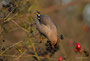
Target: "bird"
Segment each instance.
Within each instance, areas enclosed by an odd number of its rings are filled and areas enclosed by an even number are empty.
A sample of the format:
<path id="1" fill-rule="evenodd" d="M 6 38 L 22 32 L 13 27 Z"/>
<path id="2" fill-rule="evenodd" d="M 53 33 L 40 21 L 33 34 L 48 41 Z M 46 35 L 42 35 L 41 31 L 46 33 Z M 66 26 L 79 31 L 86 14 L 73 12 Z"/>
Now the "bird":
<path id="1" fill-rule="evenodd" d="M 41 12 L 37 11 L 36 10 L 37 14 L 36 25 L 36 27 L 39 31 L 41 33 L 46 36 L 46 37 L 51 43 L 53 47 L 56 47 L 58 43 L 58 41 L 57 28 L 55 22 L 50 18 L 51 17 L 47 15 L 43 15 L 39 13 Z"/>

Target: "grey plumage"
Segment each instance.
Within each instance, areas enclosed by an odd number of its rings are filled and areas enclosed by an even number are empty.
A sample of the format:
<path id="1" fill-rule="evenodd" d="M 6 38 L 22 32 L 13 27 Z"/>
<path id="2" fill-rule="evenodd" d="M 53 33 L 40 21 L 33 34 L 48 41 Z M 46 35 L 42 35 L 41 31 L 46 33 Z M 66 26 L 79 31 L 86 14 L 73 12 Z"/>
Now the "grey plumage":
<path id="1" fill-rule="evenodd" d="M 37 29 L 49 39 L 50 42 L 51 40 L 52 45 L 58 44 L 57 43 L 57 39 L 58 41 L 57 34 L 57 29 L 55 24 L 51 18 L 49 16 L 45 15 L 40 15 L 40 20 L 37 19 L 36 22 Z"/>

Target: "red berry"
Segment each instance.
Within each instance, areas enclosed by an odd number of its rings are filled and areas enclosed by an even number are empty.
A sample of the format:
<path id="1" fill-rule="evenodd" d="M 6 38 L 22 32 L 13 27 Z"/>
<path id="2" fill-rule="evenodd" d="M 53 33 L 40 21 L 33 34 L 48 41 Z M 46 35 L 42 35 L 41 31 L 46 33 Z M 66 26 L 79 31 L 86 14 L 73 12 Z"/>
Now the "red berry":
<path id="1" fill-rule="evenodd" d="M 76 50 L 75 48 L 75 52 L 78 52 L 77 48 Z"/>
<path id="2" fill-rule="evenodd" d="M 81 46 L 78 42 L 76 45 L 76 48 L 80 50 L 81 48 Z"/>
<path id="3" fill-rule="evenodd" d="M 64 60 L 63 59 L 63 57 L 59 57 L 58 61 Z"/>

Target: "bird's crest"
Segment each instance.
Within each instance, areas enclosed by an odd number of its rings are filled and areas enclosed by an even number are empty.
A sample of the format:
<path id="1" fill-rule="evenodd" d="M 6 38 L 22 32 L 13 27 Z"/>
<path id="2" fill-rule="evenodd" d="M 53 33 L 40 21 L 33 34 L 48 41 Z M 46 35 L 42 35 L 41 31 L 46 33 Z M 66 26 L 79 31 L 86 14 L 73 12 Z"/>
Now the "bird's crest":
<path id="1" fill-rule="evenodd" d="M 38 11 L 36 11 L 37 19 L 40 20 L 40 12 Z"/>

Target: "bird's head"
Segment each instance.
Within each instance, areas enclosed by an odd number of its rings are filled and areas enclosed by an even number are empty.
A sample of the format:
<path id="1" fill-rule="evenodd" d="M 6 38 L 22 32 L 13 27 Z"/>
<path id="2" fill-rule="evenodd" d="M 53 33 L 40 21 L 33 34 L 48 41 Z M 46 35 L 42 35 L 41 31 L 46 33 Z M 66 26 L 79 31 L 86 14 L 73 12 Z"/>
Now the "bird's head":
<path id="1" fill-rule="evenodd" d="M 36 11 L 37 19 L 40 20 L 40 12 L 38 11 Z"/>
<path id="2" fill-rule="evenodd" d="M 38 11 L 36 11 L 36 15 L 39 16 L 40 16 L 40 12 Z"/>

